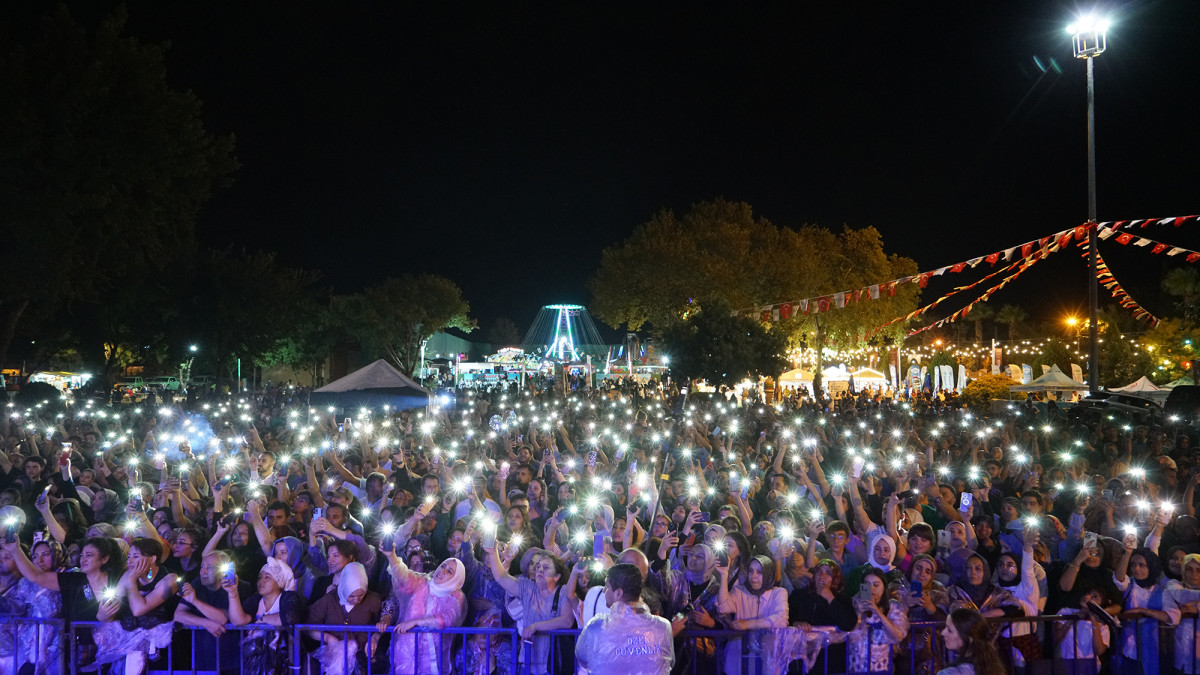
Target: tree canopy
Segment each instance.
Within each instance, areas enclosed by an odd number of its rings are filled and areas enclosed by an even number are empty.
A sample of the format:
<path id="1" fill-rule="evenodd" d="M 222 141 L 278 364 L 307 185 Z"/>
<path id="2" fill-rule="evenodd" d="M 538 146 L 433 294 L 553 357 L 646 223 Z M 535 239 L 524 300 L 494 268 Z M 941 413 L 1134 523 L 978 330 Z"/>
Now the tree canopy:
<path id="1" fill-rule="evenodd" d="M 4 221 L 8 255 L 31 266 L 9 276 L 0 291 L 0 362 L 4 359 L 15 330 L 26 310 L 76 301 L 97 302 L 118 285 L 135 284 L 151 272 L 163 269 L 181 250 L 191 250 L 195 215 L 214 189 L 228 184 L 237 165 L 233 155 L 233 137 L 209 134 L 201 119 L 201 103 L 193 93 L 173 90 L 167 85 L 163 47 L 147 45 L 124 35 L 125 13 L 119 11 L 88 32 L 62 6 L 32 31 L 7 31 L 0 44 L 0 155 L 0 221 Z"/>
<path id="2" fill-rule="evenodd" d="M 662 332 L 659 350 L 670 358 L 671 370 L 689 380 L 705 380 L 709 383 L 731 385 L 749 377 L 776 376 L 788 366 L 783 354 L 786 347 L 786 340 L 780 332 L 768 330 L 756 319 L 734 316 L 728 309 L 716 305 L 694 314 L 686 321 L 675 322 Z"/>

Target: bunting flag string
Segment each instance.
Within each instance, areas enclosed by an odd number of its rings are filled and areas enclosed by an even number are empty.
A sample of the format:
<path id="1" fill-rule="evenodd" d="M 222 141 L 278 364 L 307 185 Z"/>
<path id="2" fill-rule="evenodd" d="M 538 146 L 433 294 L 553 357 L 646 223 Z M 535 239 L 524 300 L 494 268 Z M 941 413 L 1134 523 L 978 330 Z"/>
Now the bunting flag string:
<path id="1" fill-rule="evenodd" d="M 1191 215 L 1172 217 L 1130 220 L 1110 221 L 1098 222 L 1099 232 L 1106 230 L 1116 231 L 1124 229 L 1130 229 L 1136 227 L 1143 229 L 1151 225 L 1164 225 L 1173 224 L 1176 228 L 1189 221 L 1195 221 L 1200 222 L 1200 215 Z"/>
<path id="2" fill-rule="evenodd" d="M 963 291 L 969 290 L 994 277 L 1010 270 L 1023 262 L 1019 260 L 991 273 L 967 286 L 957 287 L 934 301 L 906 315 L 891 320 L 871 330 L 867 335 L 867 339 L 884 329 L 899 322 L 908 320 L 924 314 L 955 295 Z"/>
<path id="3" fill-rule="evenodd" d="M 976 304 L 988 301 L 992 295 L 1000 290 L 1009 283 L 1017 279 L 1034 265 L 1047 257 L 1052 253 L 1062 250 L 1063 247 L 1055 244 L 1036 251 L 1031 256 L 1022 259 L 1019 263 L 1017 271 L 1007 276 L 997 284 L 988 289 L 976 299 L 961 309 L 929 325 L 910 331 L 906 337 L 911 337 L 925 331 L 943 326 L 948 323 L 952 323 L 958 319 L 966 317 Z"/>
<path id="4" fill-rule="evenodd" d="M 1098 232 L 1098 237 L 1103 240 L 1112 239 L 1122 245 L 1132 245 L 1142 247 L 1153 245 L 1150 252 L 1154 254 L 1161 254 L 1165 252 L 1167 256 L 1172 257 L 1186 253 L 1185 262 L 1192 263 L 1200 262 L 1200 252 L 1189 249 L 1168 244 L 1155 240 L 1127 233 L 1120 232 L 1111 228 L 1107 229 L 1101 228 Z"/>
<path id="5" fill-rule="evenodd" d="M 969 267 L 973 269 L 981 263 L 986 262 L 994 267 L 1002 261 L 1013 261 L 1015 255 L 1019 254 L 1014 262 L 999 271 L 1009 268 L 1028 258 L 1036 251 L 1042 251 L 1052 246 L 1056 250 L 1066 246 L 1072 238 L 1081 240 L 1087 236 L 1087 224 L 1062 231 L 988 254 L 913 275 L 863 287 L 794 301 L 777 303 L 759 308 L 735 310 L 733 314 L 737 316 L 752 316 L 757 312 L 761 321 L 765 323 L 787 319 L 794 315 L 803 315 L 821 313 L 843 308 L 857 302 L 895 296 L 896 290 L 905 284 L 916 284 L 924 289 L 931 278 L 949 273 L 961 273 Z M 977 283 L 963 288 L 972 288 Z"/>
<path id="6" fill-rule="evenodd" d="M 1134 318 L 1138 320 L 1146 320 L 1151 327 L 1156 327 L 1160 320 L 1134 300 L 1121 286 L 1097 249 L 1096 254 L 1096 277 L 1099 284 L 1111 291 L 1113 297 L 1121 307 L 1130 310 Z M 1083 257 L 1088 257 L 1088 246 L 1086 242 L 1081 246 L 1084 250 Z"/>

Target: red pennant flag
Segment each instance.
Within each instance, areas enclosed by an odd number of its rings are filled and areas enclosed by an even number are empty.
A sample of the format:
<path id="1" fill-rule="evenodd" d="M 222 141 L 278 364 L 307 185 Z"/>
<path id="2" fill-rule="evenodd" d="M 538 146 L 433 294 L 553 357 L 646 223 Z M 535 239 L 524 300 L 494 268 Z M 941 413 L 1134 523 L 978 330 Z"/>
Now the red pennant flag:
<path id="1" fill-rule="evenodd" d="M 786 320 L 791 316 L 792 312 L 792 303 L 783 303 L 780 308 L 780 313 L 781 319 Z"/>
<path id="2" fill-rule="evenodd" d="M 922 288 L 926 288 L 930 275 L 926 273 L 919 276 L 918 285 Z"/>
<path id="3" fill-rule="evenodd" d="M 1028 258 L 1032 250 L 1032 243 L 1027 243 L 1022 245 L 1021 249 L 1023 258 Z"/>
<path id="4" fill-rule="evenodd" d="M 1152 252 L 1154 254 L 1158 254 L 1167 249 L 1169 245 L 1161 243 L 1158 243 L 1153 247 Z"/>
<path id="5" fill-rule="evenodd" d="M 1000 253 L 997 252 L 989 255 L 985 258 L 987 262 L 993 265 L 997 263 L 999 259 Z"/>
<path id="6" fill-rule="evenodd" d="M 1116 240 L 1118 244 L 1126 245 L 1130 243 L 1133 239 L 1133 235 L 1127 233 L 1123 233 L 1118 236 Z"/>
<path id="7" fill-rule="evenodd" d="M 1200 253 L 1194 252 L 1187 255 L 1186 261 L 1190 263 L 1194 263 L 1198 260 L 1200 260 Z"/>
<path id="8" fill-rule="evenodd" d="M 818 312 L 828 312 L 830 307 L 830 297 L 826 296 L 818 299 Z"/>
<path id="9" fill-rule="evenodd" d="M 953 273 L 958 273 L 962 272 L 965 267 L 965 263 L 961 262 L 952 266 L 951 266 L 949 271 Z"/>
<path id="10" fill-rule="evenodd" d="M 1174 223 L 1175 226 L 1178 227 L 1183 224 L 1183 223 L 1188 217 L 1184 216 L 1186 217 L 1179 217 L 1175 218 Z"/>

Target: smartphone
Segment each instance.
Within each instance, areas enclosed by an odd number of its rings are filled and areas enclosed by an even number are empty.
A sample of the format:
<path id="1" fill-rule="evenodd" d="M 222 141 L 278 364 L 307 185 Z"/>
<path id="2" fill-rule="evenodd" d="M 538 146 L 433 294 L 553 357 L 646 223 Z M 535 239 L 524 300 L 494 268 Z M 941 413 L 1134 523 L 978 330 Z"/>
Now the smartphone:
<path id="1" fill-rule="evenodd" d="M 969 492 L 965 492 L 960 493 L 960 504 L 959 511 L 966 514 L 971 507 L 973 500 L 973 494 Z"/>
<path id="2" fill-rule="evenodd" d="M 339 434 L 344 433 L 344 426 L 343 424 L 339 424 L 338 427 L 338 432 Z"/>
<path id="3" fill-rule="evenodd" d="M 636 473 L 637 469 L 637 460 L 635 459 L 633 460 L 632 460 L 629 466 L 629 472 L 632 473 Z"/>
<path id="4" fill-rule="evenodd" d="M 1102 498 L 1104 501 L 1111 502 L 1114 500 L 1114 494 L 1113 490 L 1109 489 L 1103 489 L 1102 492 Z"/>
<path id="5" fill-rule="evenodd" d="M 144 510 L 143 501 L 140 492 L 136 491 L 130 495 L 129 500 L 129 506 L 136 510 Z"/>
<path id="6" fill-rule="evenodd" d="M 856 596 L 857 599 L 865 602 L 870 603 L 872 599 L 872 591 L 870 583 L 862 583 Z"/>
<path id="7" fill-rule="evenodd" d="M 222 526 L 229 527 L 236 523 L 241 514 L 234 512 L 230 512 L 222 517 L 219 522 Z"/>
<path id="8" fill-rule="evenodd" d="M 225 476 L 217 481 L 214 485 L 214 488 L 219 491 L 232 482 L 232 476 Z"/>
<path id="9" fill-rule="evenodd" d="M 587 460 L 588 467 L 595 467 L 597 459 L 597 451 L 594 450 L 589 452 Z"/>
<path id="10" fill-rule="evenodd" d="M 384 533 L 381 537 L 379 548 L 382 552 L 391 552 L 395 550 L 394 529 Z"/>
<path id="11" fill-rule="evenodd" d="M 709 523 L 712 515 L 708 512 L 700 512 L 696 522 L 701 523 Z"/>
<path id="12" fill-rule="evenodd" d="M 33 545 L 35 546 L 39 543 L 44 541 L 48 541 L 47 532 L 40 530 L 33 533 Z"/>
<path id="13" fill-rule="evenodd" d="M 325 514 L 325 509 L 322 507 L 313 507 L 313 519 L 324 518 Z"/>
<path id="14" fill-rule="evenodd" d="M 716 553 L 717 566 L 724 567 L 728 567 L 729 563 L 729 552 L 724 548 Z"/>
<path id="15" fill-rule="evenodd" d="M 1098 534 L 1093 532 L 1087 532 L 1084 537 L 1084 543 L 1083 545 L 1085 549 L 1094 548 L 1098 545 Z"/>
<path id="16" fill-rule="evenodd" d="M 496 547 L 497 527 L 485 527 L 482 539 L 482 546 L 486 549 L 492 549 Z"/>
<path id="17" fill-rule="evenodd" d="M 17 540 L 19 525 L 15 523 L 5 526 L 5 541 L 8 543 L 15 543 Z"/>
<path id="18" fill-rule="evenodd" d="M 750 487 L 749 482 L 743 481 L 741 492 L 741 499 L 747 499 Z"/>
<path id="19" fill-rule="evenodd" d="M 231 585 L 235 584 L 237 580 L 236 571 L 236 567 L 231 563 L 226 563 L 222 569 L 222 585 Z"/>
<path id="20" fill-rule="evenodd" d="M 852 464 L 852 475 L 855 480 L 860 479 L 865 465 L 865 459 L 861 457 L 855 457 Z"/>
<path id="21" fill-rule="evenodd" d="M 48 497 L 48 493 L 52 486 L 48 485 L 45 486 L 36 500 L 36 503 L 39 507 L 47 503 Z"/>
<path id="22" fill-rule="evenodd" d="M 839 482 L 835 483 L 831 486 L 831 493 L 833 497 L 841 497 L 844 492 L 843 484 Z"/>
<path id="23" fill-rule="evenodd" d="M 352 423 L 352 419 L 348 417 L 344 419 L 343 426 L 344 428 L 348 428 L 350 427 Z"/>
<path id="24" fill-rule="evenodd" d="M 949 532 L 945 530 L 938 530 L 937 535 L 937 547 L 944 550 L 948 549 L 950 540 Z"/>
<path id="25" fill-rule="evenodd" d="M 595 533 L 593 536 L 592 551 L 592 557 L 597 559 L 604 555 L 604 536 L 600 533 Z"/>
<path id="26" fill-rule="evenodd" d="M 923 587 L 920 581 L 910 581 L 910 593 L 912 597 L 920 598 L 923 593 Z"/>

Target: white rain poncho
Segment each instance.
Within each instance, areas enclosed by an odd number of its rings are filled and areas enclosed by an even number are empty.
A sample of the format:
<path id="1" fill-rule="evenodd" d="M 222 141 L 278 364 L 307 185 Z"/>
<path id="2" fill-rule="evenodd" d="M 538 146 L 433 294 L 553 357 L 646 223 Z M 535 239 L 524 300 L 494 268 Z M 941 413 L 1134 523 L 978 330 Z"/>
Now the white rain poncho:
<path id="1" fill-rule="evenodd" d="M 595 616 L 584 628 L 577 642 L 576 655 L 580 665 L 592 672 L 611 672 L 623 675 L 665 675 L 670 672 L 674 662 L 672 626 L 666 619 L 651 615 L 645 605 L 640 603 L 633 605 L 618 601 L 607 613 Z"/>

